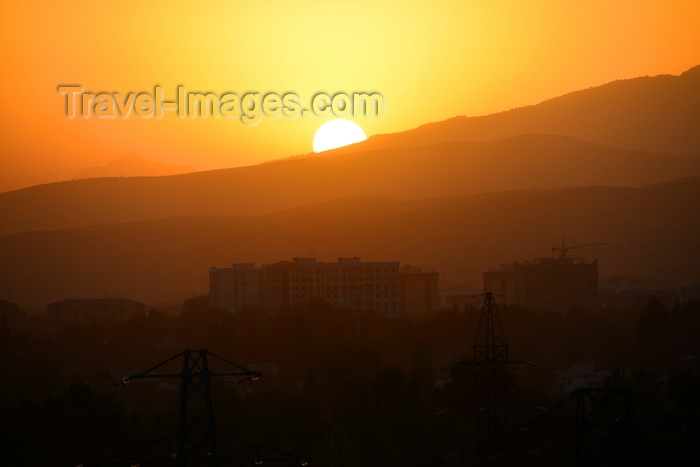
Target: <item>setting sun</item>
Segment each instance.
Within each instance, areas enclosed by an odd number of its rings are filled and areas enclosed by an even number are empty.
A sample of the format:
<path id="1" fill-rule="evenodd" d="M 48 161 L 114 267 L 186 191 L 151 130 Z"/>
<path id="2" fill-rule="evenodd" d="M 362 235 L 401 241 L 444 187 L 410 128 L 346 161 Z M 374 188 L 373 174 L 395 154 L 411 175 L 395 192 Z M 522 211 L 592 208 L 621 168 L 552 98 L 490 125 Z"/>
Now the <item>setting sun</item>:
<path id="1" fill-rule="evenodd" d="M 361 127 L 357 124 L 351 121 L 342 119 L 335 119 L 325 123 L 316 131 L 313 142 L 313 148 L 315 152 L 320 152 L 345 146 L 366 140 L 367 136 Z"/>

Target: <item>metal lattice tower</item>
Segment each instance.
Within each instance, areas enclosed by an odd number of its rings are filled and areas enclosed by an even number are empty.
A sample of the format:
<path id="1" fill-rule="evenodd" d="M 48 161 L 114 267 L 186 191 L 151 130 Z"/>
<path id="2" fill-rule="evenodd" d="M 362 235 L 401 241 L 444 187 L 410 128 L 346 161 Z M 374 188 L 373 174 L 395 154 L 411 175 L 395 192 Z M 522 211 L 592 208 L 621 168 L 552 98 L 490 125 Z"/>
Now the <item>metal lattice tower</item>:
<path id="1" fill-rule="evenodd" d="M 185 349 L 181 377 L 182 381 L 180 391 L 180 409 L 177 439 L 177 465 L 186 465 L 186 459 L 207 459 L 209 465 L 213 467 L 217 464 L 218 456 L 216 445 L 216 434 L 212 409 L 210 386 L 210 381 L 212 374 L 209 370 L 206 351 L 193 352 Z M 249 371 L 232 373 L 230 375 L 256 377 Z"/>
<path id="2" fill-rule="evenodd" d="M 509 425 L 507 417 L 507 410 L 509 395 L 508 368 L 508 346 L 502 324 L 498 312 L 493 293 L 487 292 L 482 310 L 475 341 L 473 346 L 475 371 L 474 377 L 476 402 L 475 409 L 476 435 L 475 440 L 477 461 L 478 465 L 497 465 L 507 462 Z"/>
<path id="3" fill-rule="evenodd" d="M 574 429 L 576 436 L 574 457 L 579 466 L 604 465 L 632 466 L 640 463 L 639 452 L 642 448 L 635 438 L 640 430 L 646 428 L 679 428 L 696 426 L 696 424 L 681 420 L 661 407 L 639 395 L 636 391 L 626 388 L 579 388 L 535 418 L 517 425 L 522 428 Z M 675 463 L 669 460 L 669 464 Z"/>
<path id="4" fill-rule="evenodd" d="M 175 452 L 163 453 L 163 449 L 156 449 L 166 443 L 172 436 L 159 439 L 103 461 L 84 464 L 80 467 L 105 466 L 110 465 L 114 466 L 131 467 L 141 465 L 171 465 L 175 467 L 215 467 L 226 464 L 246 465 L 275 464 L 283 463 L 287 465 L 304 466 L 309 465 L 306 460 L 277 449 L 243 441 L 216 431 L 213 412 L 210 381 L 212 377 L 234 377 L 240 382 L 256 380 L 262 373 L 248 370 L 206 350 L 185 350 L 144 372 L 135 374 L 124 378 L 121 384 L 126 384 L 135 379 L 164 378 L 180 378 L 180 393 L 178 430 L 175 436 Z M 208 355 L 235 368 L 233 372 L 213 372 L 209 370 Z M 176 373 L 165 371 L 159 374 L 158 370 L 165 370 L 169 364 L 179 358 L 183 359 L 181 371 Z M 220 453 L 217 440 L 223 440 L 229 448 Z"/>

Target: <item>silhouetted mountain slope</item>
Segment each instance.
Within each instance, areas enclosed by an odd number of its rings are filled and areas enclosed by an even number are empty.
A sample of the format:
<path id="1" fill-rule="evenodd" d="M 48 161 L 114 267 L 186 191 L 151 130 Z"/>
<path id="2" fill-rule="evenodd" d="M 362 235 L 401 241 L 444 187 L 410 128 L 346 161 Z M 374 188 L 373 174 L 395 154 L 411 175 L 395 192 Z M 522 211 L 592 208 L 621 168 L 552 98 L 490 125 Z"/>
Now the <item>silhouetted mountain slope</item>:
<path id="1" fill-rule="evenodd" d="M 103 166 L 89 168 L 74 177 L 78 179 L 85 178 L 110 177 L 157 176 L 163 176 L 187 173 L 196 172 L 195 168 L 187 166 L 164 163 L 149 160 L 137 154 L 134 153 L 115 160 Z"/>
<path id="2" fill-rule="evenodd" d="M 664 75 L 616 81 L 601 86 L 574 92 L 533 105 L 485 116 L 471 117 L 462 116 L 424 125 L 404 132 L 375 136 L 366 141 L 338 151 L 350 151 L 430 145 L 455 140 L 486 141 L 529 133 L 543 133 L 569 135 L 608 146 L 677 155 L 700 156 L 700 66 L 696 66 L 679 76 Z"/>
<path id="3" fill-rule="evenodd" d="M 601 277 L 616 274 L 684 281 L 697 279 L 700 256 L 700 225 L 696 214 L 700 208 L 700 177 L 641 188 L 591 187 L 495 193 L 401 202 L 381 197 L 352 197 L 261 216 L 218 218 L 176 218 L 57 231 L 40 231 L 0 236 L 0 297 L 28 306 L 71 297 L 121 296 L 151 303 L 182 298 L 207 291 L 209 266 L 225 267 L 234 262 L 271 262 L 314 253 L 322 260 L 334 261 L 337 256 L 358 255 L 368 260 L 396 260 L 444 271 L 445 284 L 469 283 L 480 287 L 482 272 L 511 261 L 551 255 L 550 250 L 563 235 L 572 243 L 607 242 L 606 246 L 576 251 L 574 255 L 599 260 Z"/>
<path id="4" fill-rule="evenodd" d="M 163 177 L 115 178 L 81 180 L 44 185 L 0 194 L 0 234 L 41 229 L 58 229 L 117 222 L 127 222 L 177 216 L 213 216 L 256 215 L 349 196 L 373 195 L 405 200 L 461 195 L 493 191 L 596 185 L 639 186 L 689 175 L 700 175 L 700 158 L 658 155 L 645 152 L 614 149 L 573 138 L 553 135 L 524 135 L 491 142 L 452 142 L 413 148 L 397 148 L 287 160 L 254 166 Z"/>

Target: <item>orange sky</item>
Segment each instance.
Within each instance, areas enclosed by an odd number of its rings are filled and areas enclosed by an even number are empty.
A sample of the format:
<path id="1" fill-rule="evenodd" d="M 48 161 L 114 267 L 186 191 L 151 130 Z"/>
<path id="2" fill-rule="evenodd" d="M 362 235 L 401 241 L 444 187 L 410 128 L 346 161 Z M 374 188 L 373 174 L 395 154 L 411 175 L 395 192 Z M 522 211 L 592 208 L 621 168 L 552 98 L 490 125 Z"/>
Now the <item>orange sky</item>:
<path id="1" fill-rule="evenodd" d="M 368 135 L 399 131 L 458 115 L 480 115 L 535 103 L 551 97 L 617 79 L 656 74 L 678 74 L 700 62 L 700 1 L 595 1 L 577 2 L 545 1 L 491 1 L 382 2 L 372 1 L 334 2 L 323 1 L 275 2 L 224 1 L 207 3 L 122 1 L 98 8 L 94 2 L 1 2 L 0 33 L 2 37 L 1 154 L 0 190 L 71 178 L 85 169 L 136 152 L 150 159 L 206 169 L 246 165 L 310 151 L 314 133 L 326 118 L 263 118 L 257 126 L 248 126 L 233 118 L 180 118 L 170 113 L 161 118 L 67 118 L 64 113 L 65 97 L 57 92 L 58 85 L 80 84 L 87 90 L 125 93 L 147 91 L 160 84 L 168 97 L 174 97 L 178 84 L 192 91 L 243 94 L 250 91 L 298 94 L 303 102 L 317 92 L 380 92 L 386 101 L 384 117 L 356 119 Z"/>

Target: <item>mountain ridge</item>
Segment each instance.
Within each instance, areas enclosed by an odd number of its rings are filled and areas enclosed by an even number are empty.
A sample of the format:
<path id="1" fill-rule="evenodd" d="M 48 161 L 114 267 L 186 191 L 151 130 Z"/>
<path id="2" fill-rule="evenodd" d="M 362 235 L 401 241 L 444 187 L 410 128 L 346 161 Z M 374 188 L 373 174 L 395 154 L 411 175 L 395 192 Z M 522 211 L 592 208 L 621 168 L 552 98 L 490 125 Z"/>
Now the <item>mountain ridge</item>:
<path id="1" fill-rule="evenodd" d="M 339 256 L 359 256 L 366 260 L 393 260 L 445 271 L 442 285 L 480 284 L 481 273 L 511 261 L 550 256 L 549 248 L 563 237 L 576 243 L 607 242 L 605 246 L 576 253 L 599 261 L 601 278 L 613 275 L 683 282 L 697 279 L 697 264 L 700 258 L 700 225 L 687 215 L 700 209 L 700 179 L 661 186 L 633 187 L 589 187 L 466 195 L 460 198 L 400 201 L 377 197 L 345 198 L 265 215 L 209 218 L 198 217 L 174 218 L 64 230 L 24 232 L 0 237 L 0 297 L 39 309 L 49 302 L 72 297 L 124 296 L 151 304 L 184 299 L 192 290 L 207 291 L 207 269 L 212 266 L 225 267 L 235 262 L 272 262 L 314 252 L 322 259 L 333 260 Z"/>
<path id="2" fill-rule="evenodd" d="M 488 141 L 525 133 L 550 133 L 574 136 L 611 147 L 641 150 L 664 154 L 700 156 L 700 134 L 697 130 L 697 123 L 700 119 L 700 65 L 688 69 L 679 76 L 666 74 L 617 80 L 547 99 L 538 103 L 480 116 L 456 116 L 440 121 L 426 123 L 415 128 L 396 133 L 375 135 L 364 142 L 353 145 L 360 149 L 415 146 L 453 140 Z M 339 150 L 358 150 L 347 147 Z"/>
<path id="3" fill-rule="evenodd" d="M 161 177 L 137 177 L 86 179 L 38 186 L 0 194 L 1 234 L 31 230 L 58 229 L 113 222 L 122 222 L 191 215 L 210 216 L 255 215 L 283 210 L 316 202 L 358 195 L 377 195 L 404 200 L 519 189 L 593 185 L 615 185 L 640 186 L 690 175 L 700 175 L 700 158 L 660 155 L 647 152 L 610 148 L 569 136 L 529 134 L 487 142 L 453 141 L 413 148 L 393 148 L 288 160 L 252 166 Z"/>
<path id="4" fill-rule="evenodd" d="M 110 177 L 154 176 L 163 176 L 194 172 L 198 171 L 193 167 L 159 162 L 150 160 L 136 153 L 132 153 L 126 156 L 113 160 L 102 166 L 88 168 L 75 176 L 75 179 Z"/>

